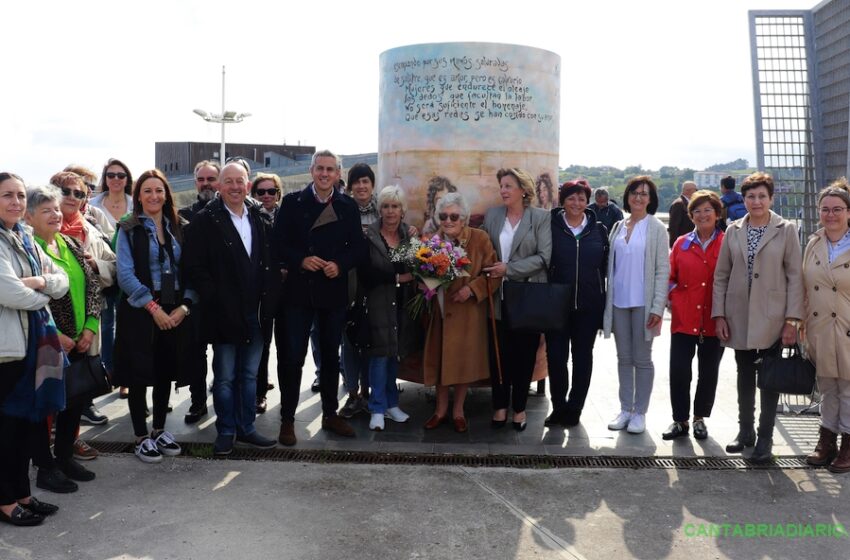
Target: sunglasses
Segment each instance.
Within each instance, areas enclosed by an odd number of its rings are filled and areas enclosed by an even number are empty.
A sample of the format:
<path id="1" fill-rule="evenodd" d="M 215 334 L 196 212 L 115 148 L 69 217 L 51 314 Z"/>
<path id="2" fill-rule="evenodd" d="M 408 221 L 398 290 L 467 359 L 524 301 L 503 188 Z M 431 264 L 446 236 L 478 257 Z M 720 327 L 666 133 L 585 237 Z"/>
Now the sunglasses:
<path id="1" fill-rule="evenodd" d="M 128 175 L 126 173 L 122 172 L 109 172 L 105 174 L 108 179 L 126 179 Z"/>
<path id="2" fill-rule="evenodd" d="M 219 179 L 216 177 L 197 177 L 196 180 L 199 183 L 207 182 L 209 183 L 213 183 L 217 181 Z"/>
<path id="3" fill-rule="evenodd" d="M 460 214 L 456 213 L 446 214 L 448 213 L 439 213 L 438 217 L 440 221 L 446 221 L 448 220 L 452 222 L 456 222 L 460 220 Z"/>
<path id="4" fill-rule="evenodd" d="M 85 199 L 88 196 L 85 192 L 68 188 L 69 187 L 60 187 L 61 193 L 62 191 L 63 196 L 69 196 L 73 195 L 76 199 L 81 200 Z"/>
<path id="5" fill-rule="evenodd" d="M 278 189 L 273 187 L 274 188 L 257 188 L 255 192 L 258 196 L 271 195 L 275 195 L 278 193 Z"/>

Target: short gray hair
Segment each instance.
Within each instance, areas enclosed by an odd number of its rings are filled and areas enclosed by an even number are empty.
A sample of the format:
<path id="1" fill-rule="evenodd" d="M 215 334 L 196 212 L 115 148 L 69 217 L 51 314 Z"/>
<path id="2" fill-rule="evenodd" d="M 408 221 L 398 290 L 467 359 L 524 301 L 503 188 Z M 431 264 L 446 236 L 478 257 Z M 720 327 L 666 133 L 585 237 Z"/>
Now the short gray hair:
<path id="1" fill-rule="evenodd" d="M 341 158 L 329 150 L 325 149 L 325 150 L 318 151 L 313 154 L 311 159 L 310 170 L 315 166 L 316 162 L 319 157 L 331 157 L 335 159 L 337 169 L 341 171 L 342 163 Z"/>
<path id="2" fill-rule="evenodd" d="M 62 194 L 58 187 L 51 185 L 49 186 L 35 186 L 27 188 L 27 214 L 33 215 L 38 207 L 45 203 L 50 202 L 61 203 Z"/>
<path id="3" fill-rule="evenodd" d="M 599 187 L 595 190 L 594 197 L 597 198 L 601 196 L 605 196 L 606 198 L 610 198 L 608 187 L 606 186 L 601 186 L 603 187 Z"/>
<path id="4" fill-rule="evenodd" d="M 461 193 L 457 192 L 449 193 L 438 200 L 435 210 L 435 214 L 439 214 L 446 208 L 449 206 L 456 205 L 460 210 L 462 221 L 466 222 L 469 217 L 469 207 L 465 199 Z"/>
<path id="5" fill-rule="evenodd" d="M 406 197 L 404 192 L 398 185 L 390 185 L 383 188 L 378 195 L 377 200 L 378 210 L 387 202 L 396 202 L 400 204 L 402 211 L 406 210 Z"/>

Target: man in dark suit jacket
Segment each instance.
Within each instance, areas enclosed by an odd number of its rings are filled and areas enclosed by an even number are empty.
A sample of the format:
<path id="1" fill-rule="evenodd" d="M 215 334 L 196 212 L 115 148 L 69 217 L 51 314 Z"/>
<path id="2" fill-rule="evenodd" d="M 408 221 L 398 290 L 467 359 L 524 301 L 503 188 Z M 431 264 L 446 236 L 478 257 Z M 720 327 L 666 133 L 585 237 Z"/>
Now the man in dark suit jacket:
<path id="1" fill-rule="evenodd" d="M 280 272 L 287 271 L 284 297 L 285 314 L 277 318 L 275 329 L 276 344 L 279 352 L 278 373 L 281 390 L 281 424 L 279 440 L 282 445 L 295 445 L 294 416 L 299 400 L 302 370 L 307 350 L 311 325 L 316 322 L 321 357 L 320 388 L 323 416 L 321 428 L 346 437 L 354 437 L 354 430 L 337 414 L 339 377 L 339 350 L 348 300 L 348 272 L 368 255 L 356 202 L 335 188 L 340 178 L 341 160 L 331 152 L 326 150 L 314 153 L 310 169 L 313 182 L 300 192 L 291 193 L 283 198 L 273 232 L 274 246 L 277 252 Z"/>
<path id="2" fill-rule="evenodd" d="M 219 197 L 210 202 L 195 217 L 186 232 L 184 263 L 194 288 L 199 292 L 204 315 L 203 340 L 213 345 L 213 395 L 218 435 L 214 448 L 215 455 L 228 455 L 232 450 L 234 440 L 259 448 L 275 447 L 275 441 L 260 435 L 254 427 L 256 399 L 256 379 L 263 343 L 259 316 L 273 314 L 276 307 L 276 295 L 282 281 L 271 260 L 269 223 L 260 216 L 258 205 L 246 198 L 250 188 L 247 168 L 241 163 L 235 162 L 225 165 L 220 174 Z"/>
<path id="3" fill-rule="evenodd" d="M 669 223 L 668 227 L 670 248 L 672 248 L 676 240 L 680 236 L 693 231 L 694 225 L 689 216 L 688 209 L 688 205 L 690 198 L 697 189 L 696 184 L 692 181 L 685 181 L 682 185 L 682 194 L 671 205 L 669 211 Z"/>

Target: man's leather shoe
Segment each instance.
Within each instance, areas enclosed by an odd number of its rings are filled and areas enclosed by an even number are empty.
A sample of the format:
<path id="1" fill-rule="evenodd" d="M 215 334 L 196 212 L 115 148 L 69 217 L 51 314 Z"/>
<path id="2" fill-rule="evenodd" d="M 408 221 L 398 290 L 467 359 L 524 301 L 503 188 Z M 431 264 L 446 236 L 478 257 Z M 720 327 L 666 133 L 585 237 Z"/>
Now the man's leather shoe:
<path id="1" fill-rule="evenodd" d="M 669 426 L 667 431 L 662 433 L 662 440 L 671 440 L 676 438 L 683 437 L 687 436 L 689 431 L 689 426 L 682 422 L 675 422 Z"/>
<path id="2" fill-rule="evenodd" d="M 61 471 L 71 480 L 87 482 L 94 480 L 96 476 L 95 473 L 87 469 L 71 457 L 65 461 L 56 461 Z"/>
<path id="3" fill-rule="evenodd" d="M 772 451 L 772 438 L 758 437 L 753 453 L 750 457 L 750 461 L 754 463 L 761 464 L 767 463 L 773 460 Z"/>
<path id="4" fill-rule="evenodd" d="M 735 439 L 726 446 L 726 453 L 739 453 L 743 451 L 745 447 L 750 447 L 754 445 L 756 440 L 756 435 L 754 431 L 750 430 L 744 430 L 740 430 Z"/>
<path id="5" fill-rule="evenodd" d="M 267 399 L 264 397 L 258 397 L 256 403 L 256 414 L 264 414 L 267 409 Z"/>
<path id="6" fill-rule="evenodd" d="M 276 441 L 272 439 L 264 437 L 255 431 L 253 433 L 245 435 L 236 435 L 236 443 L 244 444 L 261 449 L 268 449 L 276 447 Z"/>
<path id="7" fill-rule="evenodd" d="M 322 418 L 322 429 L 329 431 L 343 437 L 355 437 L 355 431 L 343 418 L 337 415 Z"/>
<path id="8" fill-rule="evenodd" d="M 204 416 L 208 414 L 208 408 L 205 404 L 196 406 L 192 405 L 187 413 L 184 417 L 184 422 L 187 424 L 192 424 L 196 423 Z"/>
<path id="9" fill-rule="evenodd" d="M 78 491 L 78 485 L 67 477 L 57 466 L 49 469 L 39 468 L 36 480 L 36 486 L 41 489 L 56 493 L 70 493 Z"/>
<path id="10" fill-rule="evenodd" d="M 559 427 L 564 425 L 564 421 L 566 414 L 565 408 L 560 410 L 554 410 L 544 421 L 544 427 Z"/>
<path id="11" fill-rule="evenodd" d="M 285 420 L 282 420 L 278 440 L 283 446 L 294 446 L 297 442 L 297 440 L 294 431 L 294 422 Z"/>

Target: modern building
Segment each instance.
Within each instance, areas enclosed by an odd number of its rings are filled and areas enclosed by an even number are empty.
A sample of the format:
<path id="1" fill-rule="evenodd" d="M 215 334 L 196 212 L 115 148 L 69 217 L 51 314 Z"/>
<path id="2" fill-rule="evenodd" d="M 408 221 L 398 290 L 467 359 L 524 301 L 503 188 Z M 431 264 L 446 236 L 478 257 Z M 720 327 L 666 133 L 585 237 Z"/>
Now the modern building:
<path id="1" fill-rule="evenodd" d="M 221 143 L 212 142 L 155 142 L 155 165 L 169 177 L 185 175 L 192 173 L 196 163 L 203 160 L 220 160 Z M 225 159 L 229 157 L 242 157 L 252 162 L 251 168 L 284 167 L 287 162 L 308 161 L 312 155 L 316 151 L 314 146 L 304 146 L 227 143 Z"/>
<path id="2" fill-rule="evenodd" d="M 719 189 L 722 179 L 730 175 L 730 172 L 706 171 L 696 171 L 694 174 L 694 181 L 699 189 Z M 743 180 L 749 175 L 745 174 L 733 174 L 737 185 L 740 185 Z"/>
<path id="3" fill-rule="evenodd" d="M 850 175 L 850 141 L 848 137 L 848 118 L 850 114 L 850 0 L 825 0 L 810 10 L 758 10 L 749 12 L 758 167 L 774 175 L 779 195 L 774 208 L 788 218 L 798 219 L 803 233 L 807 235 L 816 229 L 818 218 L 815 207 L 817 192 L 836 178 Z"/>

